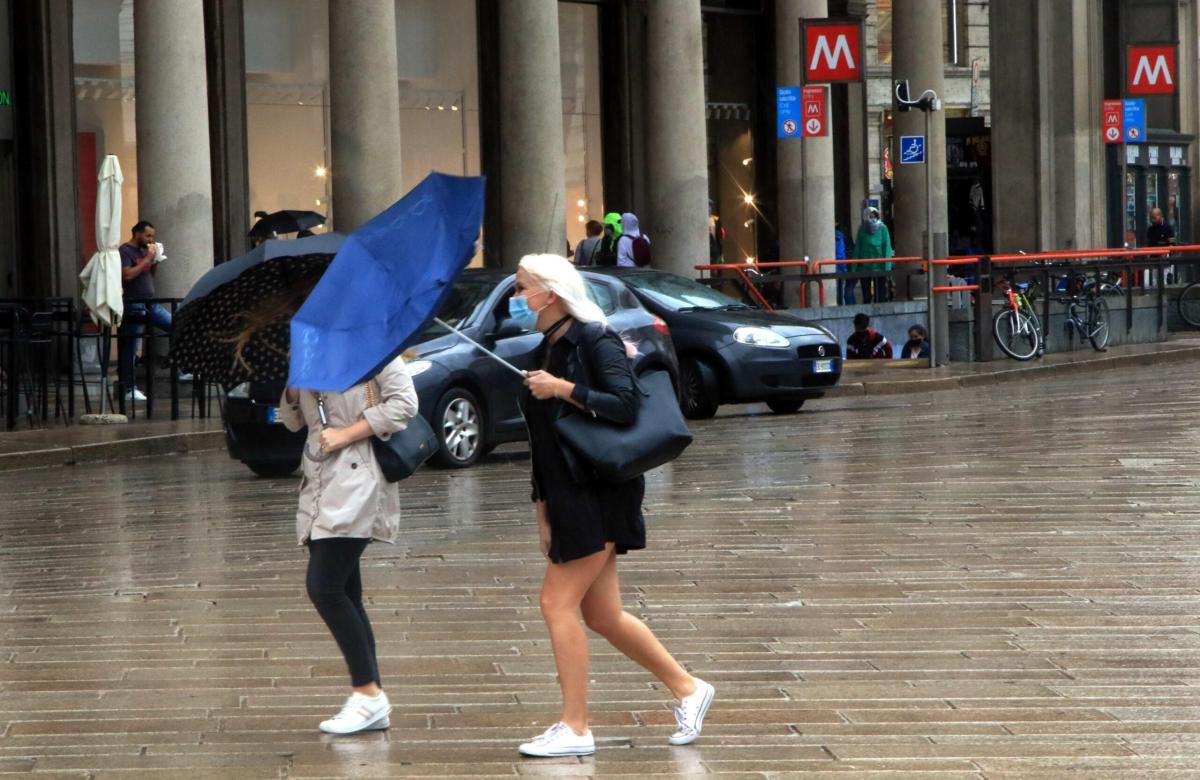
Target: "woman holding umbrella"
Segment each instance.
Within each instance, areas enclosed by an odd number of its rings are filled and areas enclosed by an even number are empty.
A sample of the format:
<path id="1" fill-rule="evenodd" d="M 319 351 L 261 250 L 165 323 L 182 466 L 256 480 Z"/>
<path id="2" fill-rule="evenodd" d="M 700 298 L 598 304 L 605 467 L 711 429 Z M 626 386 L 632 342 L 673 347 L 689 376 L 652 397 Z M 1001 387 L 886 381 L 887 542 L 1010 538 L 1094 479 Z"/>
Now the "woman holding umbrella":
<path id="1" fill-rule="evenodd" d="M 580 611 L 586 624 L 630 658 L 659 678 L 680 701 L 675 711 L 678 728 L 668 741 L 675 746 L 695 741 L 715 692 L 712 686 L 685 671 L 642 621 L 622 609 L 616 555 L 646 547 L 642 507 L 645 485 L 644 477 L 617 484 L 575 482 L 555 433 L 555 420 L 562 414 L 580 411 L 620 424 L 631 422 L 638 411 L 634 381 L 626 345 L 609 327 L 602 310 L 588 299 L 582 276 L 563 256 L 531 255 L 521 259 L 510 309 L 512 317 L 545 334 L 540 351 L 542 370 L 529 372 L 526 382 L 529 392 L 523 403 L 531 443 L 533 496 L 542 552 L 549 560 L 540 596 L 541 611 L 548 627 L 563 697 L 562 718 L 541 735 L 518 748 L 523 755 L 544 757 L 594 754 L 594 741 L 588 726 L 587 697 L 588 656 L 587 639 L 579 623 Z"/>
<path id="2" fill-rule="evenodd" d="M 389 362 L 373 379 L 342 392 L 316 392 L 288 387 L 280 407 L 280 419 L 290 431 L 308 427 L 297 521 L 297 539 L 310 550 L 306 584 L 309 597 L 336 640 L 350 671 L 352 692 L 339 714 L 319 724 L 320 731 L 336 735 L 388 728 L 391 706 L 381 684 L 374 636 L 362 599 L 361 556 L 371 541 L 393 542 L 398 528 L 400 512 L 399 485 L 385 480 L 377 463 L 370 440 L 373 435 L 384 439 L 401 430 L 418 412 L 418 397 L 402 356 Z"/>

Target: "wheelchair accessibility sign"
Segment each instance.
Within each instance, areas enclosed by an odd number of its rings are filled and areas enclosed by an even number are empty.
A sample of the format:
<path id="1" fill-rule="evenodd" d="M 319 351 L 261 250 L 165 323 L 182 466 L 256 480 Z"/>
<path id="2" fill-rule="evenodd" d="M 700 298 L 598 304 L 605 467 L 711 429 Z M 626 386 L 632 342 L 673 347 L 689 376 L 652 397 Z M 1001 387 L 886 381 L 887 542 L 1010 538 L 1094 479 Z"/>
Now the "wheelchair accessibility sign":
<path id="1" fill-rule="evenodd" d="M 925 137 L 921 135 L 914 136 L 900 136 L 900 160 L 901 164 L 922 164 L 926 162 L 925 157 Z"/>

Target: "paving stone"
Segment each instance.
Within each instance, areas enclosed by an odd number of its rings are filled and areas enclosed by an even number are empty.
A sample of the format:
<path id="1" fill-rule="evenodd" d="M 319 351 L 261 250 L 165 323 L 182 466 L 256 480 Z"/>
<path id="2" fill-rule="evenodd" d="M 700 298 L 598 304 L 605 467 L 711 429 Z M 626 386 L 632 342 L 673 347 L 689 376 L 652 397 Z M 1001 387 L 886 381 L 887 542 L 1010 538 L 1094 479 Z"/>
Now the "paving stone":
<path id="1" fill-rule="evenodd" d="M 344 664 L 303 592 L 304 552 L 293 543 L 294 481 L 258 480 L 218 451 L 0 473 L 0 776 L 63 778 L 631 777 L 1008 779 L 1017 777 L 1168 778 L 1200 775 L 1200 516 L 1195 502 L 1200 475 L 1200 411 L 1194 362 L 1016 381 L 949 392 L 829 398 L 786 418 L 739 406 L 694 426 L 698 440 L 677 462 L 648 476 L 649 549 L 621 559 L 622 595 L 686 666 L 718 685 L 718 697 L 696 745 L 671 749 L 672 702 L 660 683 L 593 637 L 590 673 L 596 757 L 523 761 L 514 748 L 558 718 L 554 661 L 536 601 L 542 571 L 528 501 L 528 460 L 507 446 L 470 471 L 422 471 L 403 484 L 402 532 L 397 546 L 371 545 L 363 571 L 384 681 L 395 704 L 392 730 L 342 739 L 319 734 L 314 726 L 338 708 L 347 685 Z"/>

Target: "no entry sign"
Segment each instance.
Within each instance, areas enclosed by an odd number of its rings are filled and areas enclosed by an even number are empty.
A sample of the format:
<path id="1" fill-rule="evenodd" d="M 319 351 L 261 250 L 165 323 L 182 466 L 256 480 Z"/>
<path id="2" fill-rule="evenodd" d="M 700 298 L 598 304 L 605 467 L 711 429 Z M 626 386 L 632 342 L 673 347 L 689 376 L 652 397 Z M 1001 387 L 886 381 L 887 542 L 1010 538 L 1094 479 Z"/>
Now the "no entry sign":
<path id="1" fill-rule="evenodd" d="M 802 106 L 803 132 L 803 137 L 816 137 L 828 135 L 827 118 L 827 88 L 823 86 L 805 86 L 802 90 L 801 102 Z"/>

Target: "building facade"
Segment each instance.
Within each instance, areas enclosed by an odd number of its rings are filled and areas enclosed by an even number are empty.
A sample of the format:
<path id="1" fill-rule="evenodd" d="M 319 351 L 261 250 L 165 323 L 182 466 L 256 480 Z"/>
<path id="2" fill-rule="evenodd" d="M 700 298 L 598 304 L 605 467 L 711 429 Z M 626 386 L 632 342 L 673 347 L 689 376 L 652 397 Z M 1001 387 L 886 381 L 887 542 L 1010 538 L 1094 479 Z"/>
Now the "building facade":
<path id="1" fill-rule="evenodd" d="M 351 230 L 432 171 L 489 176 L 483 263 L 510 267 L 526 251 L 564 251 L 582 238 L 585 223 L 612 211 L 635 211 L 654 243 L 656 264 L 683 273 L 715 256 L 729 262 L 832 257 L 834 224 L 853 236 L 864 204 L 877 202 L 893 226 L 897 252 L 908 255 L 1117 246 L 1143 233 L 1149 209 L 1161 205 L 1184 240 L 1195 236 L 1195 135 L 1199 120 L 1196 41 L 1200 33 L 1193 0 L 596 0 L 0 0 L 0 296 L 76 294 L 78 271 L 94 251 L 95 172 L 106 154 L 117 155 L 124 170 L 124 222 L 154 221 L 173 261 L 161 268 L 160 293 L 180 296 L 207 266 L 243 252 L 253 212 L 292 208 L 325 212 L 333 229 Z M 799 20 L 826 16 L 862 22 L 866 65 L 863 81 L 831 86 L 827 137 L 777 138 L 775 87 L 800 85 Z M 1156 41 L 1176 45 L 1175 91 L 1147 96 L 1147 143 L 1104 144 L 1100 102 L 1126 95 L 1127 46 Z M 898 139 L 919 116 L 894 112 L 893 79 L 904 77 L 918 92 L 935 84 L 944 104 L 929 132 L 933 240 L 927 243 L 924 175 L 897 161 Z M 726 229 L 718 252 L 709 247 L 709 199 Z"/>

